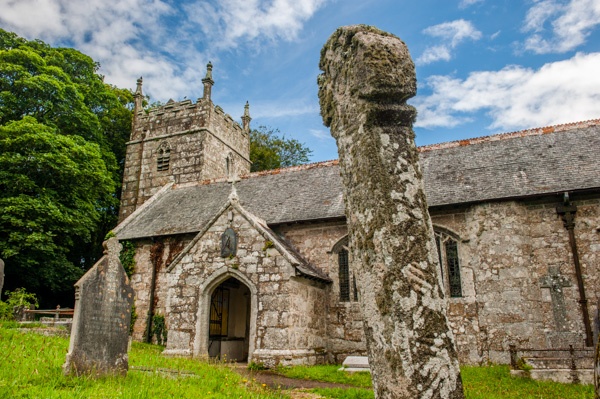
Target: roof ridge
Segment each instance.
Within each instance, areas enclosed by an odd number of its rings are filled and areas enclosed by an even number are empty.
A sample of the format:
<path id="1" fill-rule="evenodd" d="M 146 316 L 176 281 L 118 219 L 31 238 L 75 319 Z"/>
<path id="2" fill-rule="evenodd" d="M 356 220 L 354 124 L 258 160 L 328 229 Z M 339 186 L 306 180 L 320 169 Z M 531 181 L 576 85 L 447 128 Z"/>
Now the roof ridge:
<path id="1" fill-rule="evenodd" d="M 282 173 L 293 172 L 301 170 L 307 170 L 322 167 L 334 166 L 339 164 L 338 158 L 333 160 L 321 161 L 317 162 L 298 165 L 269 170 L 254 172 L 244 175 L 240 176 L 241 179 L 245 179 L 259 176 L 270 175 L 274 175 Z"/>
<path id="2" fill-rule="evenodd" d="M 590 120 L 553 125 L 543 127 L 539 127 L 510 132 L 494 134 L 490 135 L 451 141 L 426 145 L 418 147 L 418 152 L 425 152 L 456 147 L 495 141 L 504 140 L 521 137 L 540 135 L 558 132 L 564 132 L 586 127 L 600 125 L 600 119 L 592 119 Z"/>
<path id="3" fill-rule="evenodd" d="M 510 132 L 489 135 L 426 145 L 417 147 L 419 152 L 426 152 L 444 149 L 466 146 L 470 145 L 516 138 L 569 131 L 581 128 L 600 125 L 600 119 L 590 119 L 590 120 L 539 127 Z M 274 175 L 318 168 L 325 167 L 335 166 L 339 164 L 339 158 L 332 160 L 328 160 L 269 170 L 248 173 L 238 177 L 242 180 L 263 176 Z M 176 187 L 182 187 L 204 185 L 227 182 L 232 179 L 225 177 L 220 178 L 208 179 L 200 181 L 177 184 Z"/>

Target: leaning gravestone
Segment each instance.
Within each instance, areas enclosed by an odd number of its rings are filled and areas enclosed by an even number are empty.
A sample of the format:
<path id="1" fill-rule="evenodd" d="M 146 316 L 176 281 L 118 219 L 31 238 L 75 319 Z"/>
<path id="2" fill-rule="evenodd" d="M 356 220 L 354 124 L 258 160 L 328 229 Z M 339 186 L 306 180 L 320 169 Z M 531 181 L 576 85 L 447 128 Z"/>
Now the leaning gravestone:
<path id="1" fill-rule="evenodd" d="M 398 38 L 375 28 L 361 25 L 340 28 L 331 36 L 321 52 L 319 86 L 321 112 L 325 125 L 330 126 L 338 147 L 353 267 L 359 284 L 360 300 L 374 389 L 376 398 L 464 398 L 454 338 L 446 317 L 446 304 L 441 283 L 432 227 L 424 192 L 418 154 L 412 127 L 417 111 L 405 101 L 416 94 L 416 79 L 415 70 L 406 45 Z"/>
<path id="2" fill-rule="evenodd" d="M 76 292 L 76 300 L 69 349 L 63 369 L 66 374 L 80 375 L 85 374 L 97 376 L 118 374 L 125 375 L 128 369 L 128 344 L 129 330 L 133 300 L 133 292 L 126 274 L 119 260 L 120 251 L 122 247 L 119 243 L 117 238 L 113 237 L 104 243 L 105 254 L 101 260 L 92 268 L 75 284 Z"/>

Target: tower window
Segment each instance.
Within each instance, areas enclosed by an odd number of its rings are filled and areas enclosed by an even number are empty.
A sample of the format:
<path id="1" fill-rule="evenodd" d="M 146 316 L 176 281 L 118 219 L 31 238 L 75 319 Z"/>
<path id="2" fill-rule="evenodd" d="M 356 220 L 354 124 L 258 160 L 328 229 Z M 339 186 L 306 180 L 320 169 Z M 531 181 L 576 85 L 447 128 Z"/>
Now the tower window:
<path id="1" fill-rule="evenodd" d="M 435 237 L 442 277 L 442 281 L 450 297 L 462 297 L 462 287 L 460 265 L 458 253 L 458 239 L 455 238 L 444 232 L 436 231 L 435 233 Z"/>
<path id="2" fill-rule="evenodd" d="M 157 164 L 157 171 L 167 171 L 169 170 L 170 158 L 170 148 L 161 146 L 158 151 Z"/>

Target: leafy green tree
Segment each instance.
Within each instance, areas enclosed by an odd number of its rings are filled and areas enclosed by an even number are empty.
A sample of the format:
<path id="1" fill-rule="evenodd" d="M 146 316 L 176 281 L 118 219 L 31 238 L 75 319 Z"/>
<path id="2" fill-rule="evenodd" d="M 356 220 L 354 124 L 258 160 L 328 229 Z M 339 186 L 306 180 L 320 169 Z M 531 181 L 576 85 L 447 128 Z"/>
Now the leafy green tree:
<path id="1" fill-rule="evenodd" d="M 269 170 L 298 165 L 309 162 L 312 150 L 307 147 L 295 139 L 286 139 L 284 135 L 280 136 L 280 130 L 262 126 L 257 129 L 250 130 L 250 159 L 252 162 L 251 172 Z"/>
<path id="2" fill-rule="evenodd" d="M 106 232 L 116 224 L 125 155 L 125 143 L 130 136 L 133 98 L 131 91 L 108 85 L 97 72 L 99 65 L 90 58 L 76 50 L 68 48 L 54 48 L 38 40 L 28 41 L 0 28 L 0 127 L 2 131 L 2 165 L 19 165 L 20 170 L 0 168 L 0 229 L 0 254 L 7 262 L 7 288 L 24 287 L 37 293 L 44 305 L 52 293 L 71 291 L 74 280 L 101 256 L 101 243 Z M 22 150 L 12 146 L 15 132 L 24 132 L 27 141 L 21 140 Z M 8 184 L 14 176 L 27 176 L 29 180 L 24 179 Z M 38 169 L 42 159 L 47 159 L 43 171 Z M 35 161 L 23 162 L 23 153 Z M 59 147 L 66 151 L 62 156 L 54 149 Z M 74 190 L 74 184 L 91 191 Z M 49 170 L 51 162 L 56 162 L 57 168 Z M 9 147 L 13 154 L 4 154 L 4 149 Z"/>
<path id="3" fill-rule="evenodd" d="M 81 276 L 84 266 L 78 247 L 91 241 L 95 229 L 102 216 L 102 206 L 114 191 L 115 185 L 107 170 L 98 145 L 86 141 L 78 136 L 68 136 L 56 134 L 55 129 L 39 123 L 32 117 L 26 117 L 22 120 L 10 122 L 0 128 L 0 225 L 0 251 L 7 264 L 5 271 L 7 286 L 23 287 L 45 296 L 70 292 L 72 283 Z"/>

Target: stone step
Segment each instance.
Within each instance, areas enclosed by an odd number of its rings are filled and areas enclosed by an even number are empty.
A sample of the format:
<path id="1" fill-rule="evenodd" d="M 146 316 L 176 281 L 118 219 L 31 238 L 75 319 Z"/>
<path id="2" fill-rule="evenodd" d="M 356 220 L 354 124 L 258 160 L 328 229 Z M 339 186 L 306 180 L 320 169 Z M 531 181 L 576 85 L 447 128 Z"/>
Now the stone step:
<path id="1" fill-rule="evenodd" d="M 370 372 L 369 362 L 368 361 L 368 357 L 364 356 L 348 356 L 343 363 L 343 367 L 338 370 L 341 370 L 351 372 Z"/>

